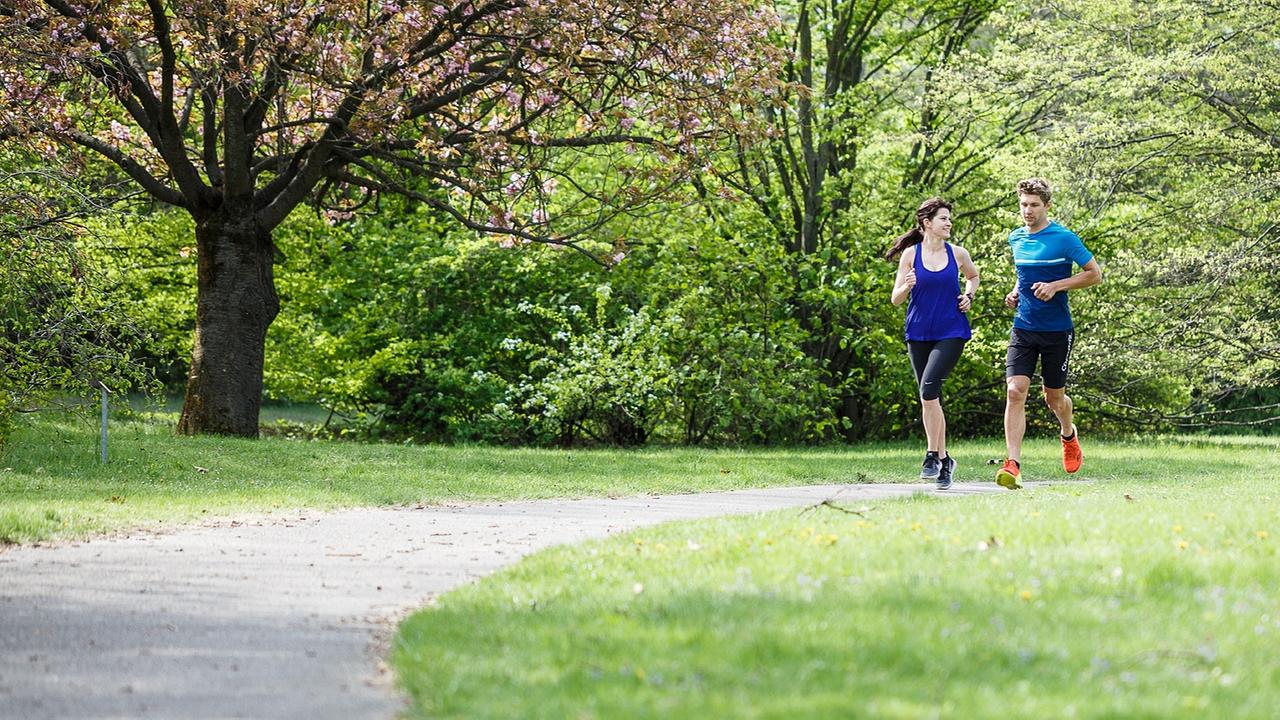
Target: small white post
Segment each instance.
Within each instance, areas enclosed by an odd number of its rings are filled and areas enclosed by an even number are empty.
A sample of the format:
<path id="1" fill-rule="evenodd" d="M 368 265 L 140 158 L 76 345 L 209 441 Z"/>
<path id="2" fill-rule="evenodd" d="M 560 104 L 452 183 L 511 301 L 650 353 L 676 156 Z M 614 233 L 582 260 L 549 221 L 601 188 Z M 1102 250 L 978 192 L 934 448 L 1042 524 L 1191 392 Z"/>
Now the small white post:
<path id="1" fill-rule="evenodd" d="M 101 397 L 100 447 L 100 463 L 107 464 L 108 454 L 108 390 L 105 385 L 98 383 Z"/>

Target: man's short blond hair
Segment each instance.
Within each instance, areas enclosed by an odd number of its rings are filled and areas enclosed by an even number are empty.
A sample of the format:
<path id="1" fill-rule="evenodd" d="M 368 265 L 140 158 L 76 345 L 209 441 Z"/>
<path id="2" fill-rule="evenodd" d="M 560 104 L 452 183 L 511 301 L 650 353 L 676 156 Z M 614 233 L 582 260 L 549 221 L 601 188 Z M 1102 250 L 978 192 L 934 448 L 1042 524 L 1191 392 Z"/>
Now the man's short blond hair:
<path id="1" fill-rule="evenodd" d="M 1052 191 L 1048 181 L 1042 178 L 1036 177 L 1021 180 L 1017 185 L 1017 193 L 1021 195 L 1027 194 L 1039 196 L 1046 206 L 1050 203 Z"/>

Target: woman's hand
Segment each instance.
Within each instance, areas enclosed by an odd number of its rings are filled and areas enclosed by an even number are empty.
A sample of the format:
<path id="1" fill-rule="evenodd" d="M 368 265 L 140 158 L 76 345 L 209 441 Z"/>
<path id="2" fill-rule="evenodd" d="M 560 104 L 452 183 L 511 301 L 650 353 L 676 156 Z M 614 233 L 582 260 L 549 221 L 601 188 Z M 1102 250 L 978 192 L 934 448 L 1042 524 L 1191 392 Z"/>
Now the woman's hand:
<path id="1" fill-rule="evenodd" d="M 906 292 L 910 292 L 916 283 L 916 276 L 913 270 L 909 270 L 903 277 L 900 286 L 901 289 Z"/>

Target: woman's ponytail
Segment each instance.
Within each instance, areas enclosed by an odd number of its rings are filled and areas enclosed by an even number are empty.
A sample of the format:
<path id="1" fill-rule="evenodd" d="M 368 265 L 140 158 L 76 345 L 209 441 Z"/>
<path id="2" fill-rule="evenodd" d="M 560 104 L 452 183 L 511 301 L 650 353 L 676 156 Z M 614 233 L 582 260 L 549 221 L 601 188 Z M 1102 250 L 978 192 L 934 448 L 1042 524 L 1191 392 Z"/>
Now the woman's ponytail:
<path id="1" fill-rule="evenodd" d="M 940 197 L 932 197 L 922 203 L 916 212 L 916 221 L 914 227 L 909 231 L 898 237 L 885 254 L 885 259 L 893 260 L 908 247 L 921 243 L 924 239 L 923 228 L 924 221 L 933 219 L 941 209 L 953 210 L 952 205 Z"/>
<path id="2" fill-rule="evenodd" d="M 898 237 L 885 255 L 885 260 L 893 260 L 904 251 L 907 247 L 921 243 L 923 240 L 923 231 L 918 227 L 913 227 L 911 230 Z"/>

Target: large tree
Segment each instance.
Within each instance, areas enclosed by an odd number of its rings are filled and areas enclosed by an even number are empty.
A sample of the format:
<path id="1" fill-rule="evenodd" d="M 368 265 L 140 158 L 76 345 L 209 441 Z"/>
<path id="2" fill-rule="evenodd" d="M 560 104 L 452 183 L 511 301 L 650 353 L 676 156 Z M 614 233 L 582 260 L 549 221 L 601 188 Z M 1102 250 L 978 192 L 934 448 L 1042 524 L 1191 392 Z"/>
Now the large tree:
<path id="1" fill-rule="evenodd" d="M 157 200 L 188 211 L 195 221 L 198 279 L 195 343 L 179 432 L 257 435 L 264 338 L 280 306 L 273 281 L 273 231 L 299 204 L 312 199 L 338 219 L 370 204 L 380 193 L 395 192 L 431 204 L 475 230 L 505 234 L 515 242 L 553 242 L 609 257 L 621 251 L 619 239 L 598 237 L 612 217 L 656 197 L 702 163 L 700 152 L 718 139 L 747 131 L 736 109 L 756 102 L 777 83 L 771 42 L 772 14 L 737 0 L 607 0 L 424 0 L 420 2 L 336 0 L 126 0 L 113 2 L 0 0 L 0 137 L 49 152 L 71 147 L 107 159 Z M 593 153 L 589 185 L 573 170 L 581 153 Z"/>

